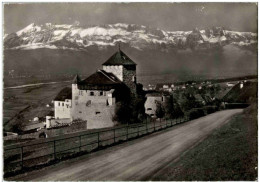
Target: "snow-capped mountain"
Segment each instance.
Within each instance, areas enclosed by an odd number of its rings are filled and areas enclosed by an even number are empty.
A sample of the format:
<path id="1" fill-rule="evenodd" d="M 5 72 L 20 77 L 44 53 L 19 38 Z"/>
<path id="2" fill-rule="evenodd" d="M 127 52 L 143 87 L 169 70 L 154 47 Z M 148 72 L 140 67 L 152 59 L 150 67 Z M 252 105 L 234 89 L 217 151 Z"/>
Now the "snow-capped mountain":
<path id="1" fill-rule="evenodd" d="M 196 28 L 190 31 L 165 31 L 140 25 L 126 24 L 121 23 L 98 26 L 83 27 L 78 24 L 70 25 L 56 25 L 48 23 L 43 25 L 31 24 L 17 32 L 4 36 L 4 74 L 7 79 L 10 72 L 18 77 L 29 75 L 35 76 L 58 75 L 88 74 L 92 73 L 97 69 L 112 55 L 118 50 L 118 44 L 121 43 L 121 49 L 133 60 L 138 64 L 137 70 L 138 74 L 151 75 L 155 83 L 159 79 L 153 75 L 168 74 L 173 73 L 174 78 L 180 79 L 184 76 L 188 75 L 194 77 L 209 75 L 214 76 L 223 76 L 228 75 L 239 76 L 247 74 L 257 74 L 257 34 L 249 32 L 238 32 L 227 30 L 221 27 L 216 27 L 200 30 Z M 160 80 L 165 80 L 172 78 L 168 76 Z"/>
<path id="2" fill-rule="evenodd" d="M 42 25 L 37 25 L 32 23 L 20 31 L 4 36 L 4 49 L 15 49 L 28 50 L 41 48 L 58 49 L 86 50 L 92 46 L 96 46 L 100 49 L 110 46 L 115 46 L 119 43 L 127 44 L 131 47 L 139 50 L 148 49 L 159 49 L 167 51 L 174 49 L 188 49 L 188 48 L 201 50 L 224 46 L 230 44 L 241 47 L 247 47 L 257 44 L 257 34 L 249 32 L 238 32 L 225 30 L 221 27 L 214 27 L 210 29 L 202 30 L 195 29 L 191 31 L 165 31 L 148 27 L 142 25 L 126 24 L 121 23 L 104 25 L 100 26 L 82 27 L 78 25 L 57 25 L 49 23 Z"/>

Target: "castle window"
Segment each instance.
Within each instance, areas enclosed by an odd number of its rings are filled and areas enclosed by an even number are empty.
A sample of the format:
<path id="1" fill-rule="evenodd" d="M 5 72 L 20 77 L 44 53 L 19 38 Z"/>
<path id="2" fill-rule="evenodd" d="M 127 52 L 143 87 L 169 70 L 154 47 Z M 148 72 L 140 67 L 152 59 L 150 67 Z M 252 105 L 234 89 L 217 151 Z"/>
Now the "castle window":
<path id="1" fill-rule="evenodd" d="M 64 106 L 64 103 L 62 103 L 62 106 Z"/>
<path id="2" fill-rule="evenodd" d="M 94 92 L 92 90 L 90 93 L 90 96 L 94 96 Z"/>
<path id="3" fill-rule="evenodd" d="M 132 82 L 136 82 L 136 76 L 133 76 L 132 78 Z"/>
<path id="4" fill-rule="evenodd" d="M 91 100 L 89 100 L 86 102 L 86 106 L 92 105 L 91 104 Z"/>
<path id="5" fill-rule="evenodd" d="M 101 91 L 100 94 L 100 96 L 103 96 L 103 91 Z"/>
<path id="6" fill-rule="evenodd" d="M 79 111 L 79 113 L 82 113 L 82 111 Z"/>
<path id="7" fill-rule="evenodd" d="M 152 108 L 147 108 L 147 110 L 152 110 Z"/>
<path id="8" fill-rule="evenodd" d="M 60 102 L 58 102 L 58 106 L 60 106 Z"/>
<path id="9" fill-rule="evenodd" d="M 95 114 L 96 114 L 96 115 L 101 113 L 98 111 L 97 110 Z"/>

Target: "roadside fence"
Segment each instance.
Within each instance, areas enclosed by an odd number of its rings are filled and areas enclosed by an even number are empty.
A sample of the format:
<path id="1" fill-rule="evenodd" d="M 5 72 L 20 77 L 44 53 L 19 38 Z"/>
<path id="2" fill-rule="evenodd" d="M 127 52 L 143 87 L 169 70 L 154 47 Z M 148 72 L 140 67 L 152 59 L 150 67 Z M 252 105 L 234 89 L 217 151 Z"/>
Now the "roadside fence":
<path id="1" fill-rule="evenodd" d="M 46 164 L 52 162 L 59 160 L 63 158 L 70 157 L 74 155 L 86 153 L 112 145 L 121 142 L 127 141 L 131 139 L 137 138 L 148 134 L 171 127 L 184 122 L 188 121 L 188 118 L 180 118 L 172 120 L 164 120 L 135 124 L 128 125 L 105 129 L 98 131 L 87 131 L 71 134 L 73 135 L 55 137 L 51 138 L 35 140 L 29 143 L 17 144 L 4 147 L 4 173 L 14 172 L 28 168 Z"/>

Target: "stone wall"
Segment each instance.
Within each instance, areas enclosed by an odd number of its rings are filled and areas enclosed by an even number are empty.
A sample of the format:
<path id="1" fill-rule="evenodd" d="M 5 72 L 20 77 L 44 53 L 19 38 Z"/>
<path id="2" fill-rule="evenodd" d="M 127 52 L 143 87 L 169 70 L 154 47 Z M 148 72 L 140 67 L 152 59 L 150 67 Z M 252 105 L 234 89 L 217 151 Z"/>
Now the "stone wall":
<path id="1" fill-rule="evenodd" d="M 96 90 L 79 90 L 78 92 L 74 92 L 73 98 L 74 108 L 72 109 L 71 116 L 71 120 L 81 119 L 82 120 L 86 120 L 87 122 L 87 129 L 100 128 L 110 127 L 114 125 L 112 118 L 114 114 L 116 100 L 113 96 L 113 90 L 108 91 Z"/>
<path id="2" fill-rule="evenodd" d="M 36 132 L 31 133 L 27 134 L 19 135 L 15 135 L 4 137 L 4 140 L 8 140 L 23 139 L 35 139 L 39 138 L 39 135 L 44 132 L 45 133 L 46 133 L 49 139 L 49 137 L 60 136 L 66 134 L 82 131 L 86 130 L 87 128 L 87 122 L 83 122 L 85 121 L 77 123 L 73 123 L 69 126 L 55 129 L 42 129 Z"/>
<path id="3" fill-rule="evenodd" d="M 136 76 L 136 71 L 135 66 L 131 66 L 130 68 L 124 67 L 123 70 L 123 80 L 126 85 L 130 88 L 131 92 L 132 93 L 136 94 L 136 81 L 137 83 Z"/>
<path id="4" fill-rule="evenodd" d="M 112 120 L 115 110 L 115 105 L 109 106 L 103 103 L 93 103 L 87 107 L 85 103 L 78 103 L 78 104 L 74 111 L 73 115 L 73 119 L 77 119 L 86 120 L 87 122 L 87 129 L 102 128 L 114 126 L 114 124 Z"/>
<path id="5" fill-rule="evenodd" d="M 112 73 L 116 76 L 122 81 L 123 81 L 123 67 L 122 65 L 118 65 L 106 66 L 104 64 L 103 69 L 103 70 L 109 73 Z"/>

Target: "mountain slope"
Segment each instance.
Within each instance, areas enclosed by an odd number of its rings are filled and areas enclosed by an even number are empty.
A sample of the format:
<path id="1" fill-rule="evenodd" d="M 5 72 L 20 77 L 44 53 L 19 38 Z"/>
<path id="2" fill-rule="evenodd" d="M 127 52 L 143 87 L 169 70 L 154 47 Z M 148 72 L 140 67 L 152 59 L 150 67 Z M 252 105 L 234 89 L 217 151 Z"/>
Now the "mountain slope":
<path id="1" fill-rule="evenodd" d="M 128 44 L 132 47 L 138 49 L 167 49 L 165 50 L 174 49 L 185 49 L 189 48 L 196 49 L 204 49 L 213 48 L 229 44 L 233 44 L 239 46 L 248 46 L 257 43 L 257 36 L 255 33 L 245 32 L 237 32 L 224 30 L 222 27 L 214 27 L 210 29 L 202 30 L 195 29 L 192 31 L 177 31 L 173 32 L 150 28 L 141 25 L 127 24 L 111 24 L 99 26 L 85 27 L 81 27 L 77 25 L 55 25 L 48 23 L 41 25 L 31 24 L 18 32 L 5 36 L 4 43 L 5 49 L 35 49 L 39 48 L 62 49 L 85 50 L 89 47 L 95 45 L 101 48 L 109 46 L 115 46 L 120 42 Z"/>
<path id="2" fill-rule="evenodd" d="M 219 26 L 204 30 L 181 31 L 169 32 L 140 25 L 126 24 L 116 24 L 86 27 L 81 27 L 78 25 L 59 25 L 47 24 L 41 25 L 31 24 L 17 32 L 4 36 L 4 74 L 6 78 L 41 75 L 72 75 L 76 73 L 83 74 L 91 74 L 97 69 L 101 68 L 101 64 L 105 62 L 118 48 L 119 42 L 122 50 L 133 60 L 138 64 L 137 69 L 137 74 L 144 76 L 139 80 L 146 79 L 154 82 L 167 79 L 173 80 L 186 78 L 193 79 L 222 77 L 233 76 L 242 76 L 252 74 L 257 74 L 257 34 L 248 32 L 238 32 L 225 30 Z M 153 77 L 145 77 L 145 75 L 153 75 Z M 160 77 L 155 75 L 166 75 Z"/>

